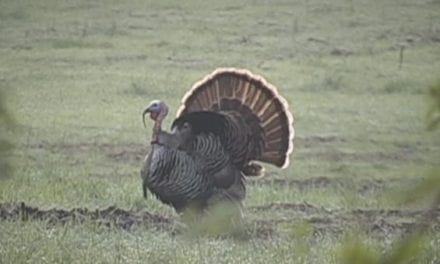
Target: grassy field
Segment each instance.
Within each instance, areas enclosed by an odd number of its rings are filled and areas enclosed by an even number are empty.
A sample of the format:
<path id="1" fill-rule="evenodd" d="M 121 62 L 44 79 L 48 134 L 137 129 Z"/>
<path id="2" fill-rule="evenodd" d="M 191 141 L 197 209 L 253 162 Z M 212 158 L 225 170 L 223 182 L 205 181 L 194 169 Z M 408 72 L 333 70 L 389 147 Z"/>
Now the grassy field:
<path id="1" fill-rule="evenodd" d="M 426 130 L 426 97 L 429 86 L 440 78 L 440 0 L 400 0 L 378 1 L 343 0 L 327 1 L 197 1 L 108 1 L 24 1 L 0 0 L 0 86 L 5 102 L 17 125 L 12 139 L 15 147 L 9 156 L 14 168 L 13 174 L 0 179 L 0 200 L 2 207 L 0 225 L 0 263 L 314 263 L 341 263 L 341 246 L 354 231 L 376 252 L 384 252 L 394 245 L 396 239 L 414 226 L 427 204 L 407 205 L 401 202 L 411 188 L 425 178 L 440 159 L 440 132 Z M 246 240 L 186 237 L 173 232 L 179 218 L 173 211 L 153 198 L 143 200 L 139 172 L 143 158 L 147 152 L 151 128 L 143 129 L 140 112 L 151 99 L 165 99 L 174 113 L 178 109 L 180 99 L 193 83 L 220 66 L 245 68 L 262 75 L 277 87 L 288 101 L 295 118 L 295 148 L 290 167 L 284 170 L 268 167 L 265 178 L 248 181 L 248 193 L 245 203 L 246 222 L 252 231 Z M 436 213 L 433 233 L 423 245 L 425 250 L 413 263 L 440 263 L 440 213 Z M 5 215 L 37 207 L 52 216 L 42 221 L 15 221 Z M 63 214 L 69 219 L 77 212 L 75 208 L 86 208 L 85 221 L 62 221 Z M 94 209 L 108 217 L 93 217 Z M 99 220 L 110 223 L 110 227 L 100 224 Z"/>

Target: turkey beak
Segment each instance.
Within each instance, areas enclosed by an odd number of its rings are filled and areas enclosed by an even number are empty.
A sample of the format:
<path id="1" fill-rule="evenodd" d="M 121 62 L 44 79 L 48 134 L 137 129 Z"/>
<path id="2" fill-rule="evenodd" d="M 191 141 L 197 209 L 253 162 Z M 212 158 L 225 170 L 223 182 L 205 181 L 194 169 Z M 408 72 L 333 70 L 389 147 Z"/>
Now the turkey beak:
<path id="1" fill-rule="evenodd" d="M 146 108 L 143 113 L 142 115 L 142 119 L 144 127 L 146 128 L 146 123 L 145 118 L 146 114 L 151 112 L 149 108 Z"/>

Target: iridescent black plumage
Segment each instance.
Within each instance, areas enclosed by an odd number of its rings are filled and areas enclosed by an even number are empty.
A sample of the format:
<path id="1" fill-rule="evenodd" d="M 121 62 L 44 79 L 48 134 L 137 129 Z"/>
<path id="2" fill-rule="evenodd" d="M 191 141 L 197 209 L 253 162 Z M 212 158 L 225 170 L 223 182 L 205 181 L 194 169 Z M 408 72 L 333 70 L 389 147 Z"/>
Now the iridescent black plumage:
<path id="1" fill-rule="evenodd" d="M 173 122 L 171 132 L 162 131 L 161 123 L 167 112 L 167 106 L 161 101 L 154 101 L 144 113 L 154 111 L 151 118 L 155 120 L 152 138 L 152 146 L 141 173 L 144 184 L 144 190 L 147 188 L 163 202 L 171 205 L 179 211 L 189 206 L 203 209 L 219 201 L 240 202 L 245 196 L 244 176 L 256 176 L 262 174 L 262 167 L 253 161 L 267 162 L 280 167 L 286 167 L 292 150 L 294 133 L 292 125 L 293 119 L 287 108 L 287 103 L 278 93 L 276 89 L 262 78 L 244 70 L 230 69 L 219 69 L 196 84 L 184 97 L 177 117 Z M 161 112 L 161 104 L 165 110 Z"/>

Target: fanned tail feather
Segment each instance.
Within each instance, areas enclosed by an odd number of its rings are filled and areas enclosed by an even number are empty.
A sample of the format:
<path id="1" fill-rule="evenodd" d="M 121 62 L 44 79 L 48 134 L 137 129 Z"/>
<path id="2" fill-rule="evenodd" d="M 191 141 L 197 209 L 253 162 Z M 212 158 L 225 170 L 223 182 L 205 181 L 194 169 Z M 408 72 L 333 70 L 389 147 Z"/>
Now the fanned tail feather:
<path id="1" fill-rule="evenodd" d="M 269 163 L 283 168 L 287 167 L 289 163 L 289 156 L 293 150 L 293 140 L 294 136 L 293 119 L 292 115 L 289 111 L 287 101 L 280 95 L 275 87 L 260 76 L 253 74 L 247 70 L 231 68 L 219 68 L 196 83 L 193 86 L 182 99 L 182 105 L 177 113 L 178 117 L 188 113 L 199 111 L 228 112 L 238 113 L 251 129 L 255 133 L 259 133 L 258 138 L 262 139 L 262 147 L 258 148 L 260 153 L 251 154 L 251 158 L 260 161 Z M 260 175 L 263 169 L 254 163 L 249 163 L 244 169 L 243 173 L 250 172 L 246 175 Z"/>

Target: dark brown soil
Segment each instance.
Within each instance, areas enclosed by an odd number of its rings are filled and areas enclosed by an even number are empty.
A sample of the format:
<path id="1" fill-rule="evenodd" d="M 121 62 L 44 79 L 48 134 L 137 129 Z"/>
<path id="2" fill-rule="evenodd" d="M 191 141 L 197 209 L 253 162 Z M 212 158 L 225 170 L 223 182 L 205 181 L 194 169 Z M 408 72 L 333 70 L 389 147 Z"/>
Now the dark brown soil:
<path id="1" fill-rule="evenodd" d="M 304 137 L 298 136 L 295 138 L 295 147 L 298 148 L 311 148 L 317 146 L 322 146 L 322 144 L 343 142 L 346 141 L 342 138 L 338 137 L 335 135 L 313 135 L 311 136 Z"/>
<path id="2" fill-rule="evenodd" d="M 279 235 L 283 232 L 277 227 L 284 224 L 293 224 L 310 223 L 314 236 L 321 236 L 327 234 L 342 234 L 353 229 L 363 231 L 376 237 L 383 237 L 410 232 L 420 226 L 421 217 L 428 212 L 424 209 L 410 210 L 386 209 L 375 210 L 371 209 L 337 210 L 331 210 L 306 203 L 274 203 L 266 205 L 250 207 L 245 210 L 256 213 L 264 211 L 282 211 L 289 210 L 294 212 L 293 216 L 270 219 L 261 219 L 247 220 L 248 232 L 253 237 L 265 239 L 269 239 Z M 112 207 L 101 209 L 76 208 L 69 210 L 55 208 L 51 209 L 42 209 L 30 206 L 22 202 L 16 203 L 0 203 L 0 221 L 41 221 L 51 224 L 72 224 L 95 223 L 101 226 L 121 228 L 128 231 L 142 227 L 167 232 L 175 235 L 175 220 L 158 215 L 152 214 L 144 210 L 135 209 L 129 210 Z M 440 208 L 432 212 L 428 227 L 436 232 L 440 231 Z"/>
<path id="3" fill-rule="evenodd" d="M 376 237 L 384 237 L 393 235 L 404 234 L 415 230 L 421 227 L 422 219 L 430 211 L 430 216 L 427 228 L 435 230 L 436 232 L 440 231 L 440 208 L 433 211 L 426 209 L 355 209 L 351 210 L 339 209 L 330 210 L 322 207 L 318 207 L 307 203 L 273 203 L 268 205 L 251 207 L 247 209 L 256 212 L 290 210 L 294 212 L 292 217 L 257 221 L 264 226 L 276 226 L 280 224 L 293 223 L 301 223 L 308 222 L 313 228 L 313 234 L 317 235 L 330 234 L 342 234 L 347 231 L 356 230 L 365 232 Z"/>
<path id="4" fill-rule="evenodd" d="M 313 214 L 330 212 L 323 208 L 317 207 L 306 202 L 302 202 L 304 203 L 271 203 L 266 205 L 249 207 L 247 210 L 256 212 L 260 211 L 279 210 L 294 210 L 295 212 L 299 212 L 307 214 Z"/>
<path id="5" fill-rule="evenodd" d="M 70 222 L 75 223 L 83 223 L 86 221 L 90 221 L 98 223 L 99 225 L 112 226 L 123 229 L 129 230 L 135 227 L 144 226 L 159 229 L 169 229 L 173 222 L 172 220 L 159 215 L 155 215 L 145 211 L 139 210 L 126 210 L 115 207 L 110 207 L 103 209 L 92 210 L 87 208 L 76 208 L 69 210 L 53 208 L 51 209 L 42 209 L 30 206 L 22 202 L 17 203 L 0 203 L 0 219 L 10 221 L 44 221 L 50 224 L 65 224 Z"/>
<path id="6" fill-rule="evenodd" d="M 311 159 L 311 158 L 334 162 L 354 162 L 358 161 L 374 163 L 382 163 L 385 161 L 393 162 L 410 161 L 420 161 L 420 157 L 419 157 L 410 151 L 402 151 L 399 149 L 389 152 L 355 152 L 351 153 L 342 151 L 336 148 L 331 147 L 327 147 L 316 151 L 307 152 L 296 156 L 297 160 L 306 159 Z"/>
<path id="7" fill-rule="evenodd" d="M 77 154 L 91 153 L 98 152 L 108 158 L 115 161 L 140 161 L 144 159 L 149 150 L 149 146 L 145 144 L 108 144 L 100 143 L 102 144 L 92 143 L 64 144 L 50 144 L 40 143 L 42 144 L 31 145 L 27 147 L 34 149 L 42 149 L 51 152 L 55 152 L 63 154 L 69 156 Z"/>
<path id="8" fill-rule="evenodd" d="M 250 179 L 247 182 L 248 185 L 268 185 L 272 188 L 296 188 L 300 190 L 308 189 L 313 188 L 329 188 L 327 187 L 335 188 L 342 187 L 346 188 L 355 189 L 361 193 L 365 193 L 371 191 L 380 190 L 384 188 L 388 185 L 394 183 L 393 180 L 388 180 L 386 181 L 378 179 L 361 179 L 354 181 L 353 179 L 341 178 L 331 178 L 324 176 L 318 176 L 306 178 L 304 179 L 280 178 L 271 175 L 264 178 L 254 180 Z"/>

